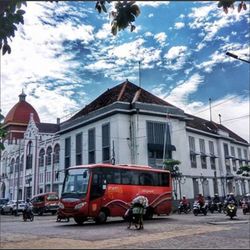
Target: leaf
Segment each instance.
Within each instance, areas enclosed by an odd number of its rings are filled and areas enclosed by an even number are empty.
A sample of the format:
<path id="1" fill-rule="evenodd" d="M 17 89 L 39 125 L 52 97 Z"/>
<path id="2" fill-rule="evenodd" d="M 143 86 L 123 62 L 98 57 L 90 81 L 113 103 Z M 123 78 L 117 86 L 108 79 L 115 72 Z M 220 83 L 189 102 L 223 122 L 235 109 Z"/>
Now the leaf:
<path id="1" fill-rule="evenodd" d="M 132 33 L 135 29 L 137 27 L 135 25 L 131 25 L 131 29 L 130 29 Z"/>
<path id="2" fill-rule="evenodd" d="M 247 8 L 246 3 L 243 3 L 243 9 L 246 10 L 247 10 Z"/>
<path id="3" fill-rule="evenodd" d="M 227 7 L 223 7 L 223 11 L 227 14 L 228 14 L 228 8 Z"/>
<path id="4" fill-rule="evenodd" d="M 102 9 L 106 14 L 107 12 L 107 10 L 104 4 L 101 4 Z"/>
<path id="5" fill-rule="evenodd" d="M 114 36 L 117 35 L 117 24 L 118 23 L 114 22 L 111 28 L 111 32 Z"/>
<path id="6" fill-rule="evenodd" d="M 15 13 L 19 15 L 24 15 L 25 13 L 25 11 L 23 10 L 19 10 Z"/>
<path id="7" fill-rule="evenodd" d="M 241 2 L 238 6 L 238 14 L 240 12 L 243 6 Z"/>
<path id="8" fill-rule="evenodd" d="M 138 6 L 139 5 L 135 5 L 131 6 L 130 10 L 134 16 L 135 15 L 137 18 L 140 14 L 140 10 Z"/>

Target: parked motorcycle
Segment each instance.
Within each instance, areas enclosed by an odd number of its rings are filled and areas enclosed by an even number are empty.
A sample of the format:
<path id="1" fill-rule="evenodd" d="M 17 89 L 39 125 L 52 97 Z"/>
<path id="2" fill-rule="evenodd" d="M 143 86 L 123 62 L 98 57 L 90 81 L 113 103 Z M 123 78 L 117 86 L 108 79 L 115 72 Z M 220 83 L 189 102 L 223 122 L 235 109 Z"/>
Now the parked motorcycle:
<path id="1" fill-rule="evenodd" d="M 34 219 L 34 215 L 31 209 L 24 209 L 22 213 L 23 213 L 23 221 L 27 221 L 29 219 L 31 221 L 35 220 Z"/>
<path id="2" fill-rule="evenodd" d="M 178 214 L 181 214 L 183 212 L 187 214 L 188 213 L 191 211 L 190 204 L 189 202 L 186 206 L 182 204 L 184 203 L 180 202 L 178 208 Z"/>
<path id="3" fill-rule="evenodd" d="M 206 203 L 201 207 L 199 203 L 196 201 L 195 201 L 193 205 L 193 214 L 196 216 L 199 214 L 207 215 L 208 209 L 208 204 Z"/>
<path id="4" fill-rule="evenodd" d="M 230 217 L 230 219 L 234 219 L 232 218 L 235 217 L 237 212 L 237 207 L 235 203 L 233 202 L 229 202 L 226 207 L 226 215 Z"/>

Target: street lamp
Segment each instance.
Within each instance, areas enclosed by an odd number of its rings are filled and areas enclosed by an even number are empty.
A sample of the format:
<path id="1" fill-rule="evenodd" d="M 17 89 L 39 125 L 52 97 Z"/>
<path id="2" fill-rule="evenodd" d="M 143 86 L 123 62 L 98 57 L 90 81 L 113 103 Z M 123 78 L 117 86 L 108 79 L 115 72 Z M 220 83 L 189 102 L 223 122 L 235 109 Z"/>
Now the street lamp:
<path id="1" fill-rule="evenodd" d="M 207 178 L 202 175 L 202 174 L 201 172 L 200 180 L 202 185 L 202 189 L 203 195 L 203 197 L 205 192 L 204 191 L 204 185 L 208 185 L 208 182 Z"/>
<path id="2" fill-rule="evenodd" d="M 179 190 L 179 195 L 181 200 L 182 195 L 181 190 L 181 185 L 183 185 L 186 181 L 186 177 L 182 175 L 183 174 L 179 171 L 179 167 L 178 166 L 174 166 L 173 169 L 172 177 L 174 178 L 176 185 L 175 192 L 175 196 L 177 200 L 177 192 L 176 194 L 177 188 L 177 184 L 178 182 Z"/>
<path id="3" fill-rule="evenodd" d="M 231 57 L 245 62 L 250 63 L 250 61 L 243 59 L 236 55 L 230 52 L 226 52 L 226 55 Z"/>
<path id="4" fill-rule="evenodd" d="M 25 176 L 26 185 L 27 183 L 29 186 L 29 196 L 30 196 L 30 184 L 32 180 L 32 174 L 29 174 Z M 26 198 L 30 198 L 30 197 L 26 197 Z M 26 196 L 27 196 L 27 192 L 28 193 L 27 191 Z"/>

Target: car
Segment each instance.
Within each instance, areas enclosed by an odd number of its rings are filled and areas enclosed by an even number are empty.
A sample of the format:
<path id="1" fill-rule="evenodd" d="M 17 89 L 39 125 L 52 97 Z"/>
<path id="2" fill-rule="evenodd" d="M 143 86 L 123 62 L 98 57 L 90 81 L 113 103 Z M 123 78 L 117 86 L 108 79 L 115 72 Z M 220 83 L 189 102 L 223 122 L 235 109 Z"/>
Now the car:
<path id="1" fill-rule="evenodd" d="M 1 210 L 1 214 L 15 214 L 17 210 L 16 207 L 16 205 L 17 201 L 15 200 L 9 200 L 11 201 L 7 201 L 9 202 L 3 206 Z M 22 212 L 24 210 L 25 206 L 25 202 L 23 200 L 19 200 L 18 203 L 18 212 Z"/>
<path id="2" fill-rule="evenodd" d="M 3 206 L 7 204 L 9 200 L 8 198 L 0 198 L 0 211 L 1 211 Z"/>
<path id="3" fill-rule="evenodd" d="M 31 201 L 33 208 L 33 212 L 39 214 L 37 215 L 42 215 L 45 213 L 52 213 L 52 215 L 56 214 L 59 207 L 59 198 L 57 193 L 55 192 L 47 192 L 49 193 L 45 193 L 39 194 L 35 196 L 31 199 Z"/>

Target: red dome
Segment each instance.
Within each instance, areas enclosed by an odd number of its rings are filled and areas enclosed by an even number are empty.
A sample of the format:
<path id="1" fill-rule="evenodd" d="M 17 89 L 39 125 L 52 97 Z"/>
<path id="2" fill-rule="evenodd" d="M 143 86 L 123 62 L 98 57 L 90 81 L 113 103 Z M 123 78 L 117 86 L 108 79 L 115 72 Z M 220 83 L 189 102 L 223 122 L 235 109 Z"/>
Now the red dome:
<path id="1" fill-rule="evenodd" d="M 5 125 L 7 123 L 21 123 L 28 124 L 28 123 L 30 119 L 30 114 L 33 113 L 33 118 L 36 123 L 40 123 L 40 119 L 35 109 L 28 103 L 25 100 L 26 95 L 23 93 L 20 95 L 19 96 L 20 100 L 19 101 L 8 113 L 4 121 Z"/>

